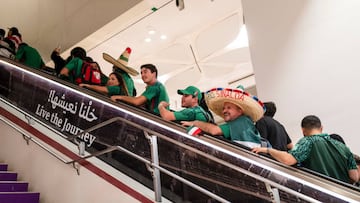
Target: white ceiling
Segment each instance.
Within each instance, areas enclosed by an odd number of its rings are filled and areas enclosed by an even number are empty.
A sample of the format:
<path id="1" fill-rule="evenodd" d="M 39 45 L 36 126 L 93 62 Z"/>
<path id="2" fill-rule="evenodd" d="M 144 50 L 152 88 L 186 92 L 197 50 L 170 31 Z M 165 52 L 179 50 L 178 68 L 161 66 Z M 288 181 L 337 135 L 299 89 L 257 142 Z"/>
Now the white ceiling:
<path id="1" fill-rule="evenodd" d="M 104 72 L 110 73 L 111 65 L 102 59 L 102 53 L 106 52 L 117 58 L 128 45 L 133 51 L 129 59 L 129 65 L 137 70 L 142 64 L 149 63 L 155 64 L 159 70 L 159 80 L 164 83 L 171 99 L 171 107 L 175 109 L 180 108 L 180 97 L 176 93 L 177 89 L 184 88 L 188 85 L 194 85 L 205 91 L 214 87 L 235 87 L 240 84 L 251 88 L 255 83 L 253 75 L 239 83 L 239 79 L 253 74 L 249 51 L 246 44 L 229 47 L 227 46 L 237 39 L 243 24 L 243 17 L 240 0 L 208 0 L 184 1 L 185 9 L 179 11 L 174 1 L 162 0 L 164 1 L 143 1 L 136 7 L 129 11 L 128 17 L 124 20 L 120 18 L 104 26 L 104 30 L 112 30 L 108 27 L 124 27 L 124 24 L 131 25 L 111 34 L 107 33 L 110 38 L 103 40 L 94 47 L 89 49 L 88 54 L 99 62 Z M 139 76 L 134 77 L 139 94 L 143 91 L 145 86 Z M 148 34 L 149 29 L 156 29 L 156 34 Z M 153 13 L 154 2 L 156 2 L 158 10 Z M 165 41 L 159 38 L 164 34 L 168 37 Z M 147 37 L 153 38 L 151 42 L 144 42 Z M 88 43 L 86 39 L 81 43 Z"/>
<path id="2" fill-rule="evenodd" d="M 50 53 L 56 46 L 61 45 L 64 51 L 62 55 L 67 57 L 71 48 L 75 46 L 82 46 L 88 51 L 88 55 L 98 62 L 105 73 L 109 75 L 112 66 L 102 59 L 102 53 L 106 52 L 115 58 L 119 57 L 126 47 L 131 47 L 133 51 L 129 58 L 129 66 L 138 70 L 143 63 L 152 63 L 156 65 L 159 71 L 159 80 L 165 84 L 171 100 L 171 108 L 180 109 L 180 97 L 176 93 L 177 89 L 184 88 L 188 85 L 194 85 L 205 91 L 214 87 L 235 87 L 240 84 L 247 88 L 255 94 L 255 81 L 248 47 L 246 42 L 234 44 L 243 28 L 243 16 L 240 0 L 184 0 L 185 8 L 181 11 L 177 8 L 174 0 L 121 0 L 87 0 L 73 1 L 67 0 L 52 2 L 41 0 L 19 0 L 6 2 L 8 8 L 13 7 L 12 11 L 22 2 L 27 5 L 21 7 L 25 14 L 3 21 L 12 14 L 4 12 L 0 16 L 1 27 L 17 26 L 23 34 L 25 41 L 39 50 L 45 60 L 49 60 Z M 142 92 L 145 86 L 138 75 L 135 79 L 138 94 Z M 152 35 L 148 34 L 149 29 L 155 29 L 156 33 Z M 162 34 L 167 36 L 166 40 L 159 39 Z M 144 42 L 147 37 L 152 38 L 152 42 Z"/>

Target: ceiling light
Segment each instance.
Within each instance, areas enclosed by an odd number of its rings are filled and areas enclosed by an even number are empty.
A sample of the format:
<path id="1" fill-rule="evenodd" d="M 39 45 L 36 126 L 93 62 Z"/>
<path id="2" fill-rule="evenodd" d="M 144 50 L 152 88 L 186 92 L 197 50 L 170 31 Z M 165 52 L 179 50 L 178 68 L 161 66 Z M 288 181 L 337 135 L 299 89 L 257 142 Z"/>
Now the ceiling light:
<path id="1" fill-rule="evenodd" d="M 144 41 L 149 43 L 150 42 L 153 40 L 150 38 L 145 38 L 145 40 Z"/>
<path id="2" fill-rule="evenodd" d="M 235 49 L 239 48 L 248 47 L 249 45 L 248 41 L 247 30 L 245 24 L 243 24 L 243 25 L 240 29 L 240 31 L 238 35 L 234 41 L 230 43 L 227 47 L 229 49 Z"/>
<path id="3" fill-rule="evenodd" d="M 160 39 L 164 40 L 168 38 L 167 37 L 166 35 L 162 35 L 161 34 Z"/>
<path id="4" fill-rule="evenodd" d="M 156 29 L 155 28 L 151 26 L 147 26 L 147 28 L 146 28 L 148 32 L 149 35 L 154 35 L 156 33 Z"/>

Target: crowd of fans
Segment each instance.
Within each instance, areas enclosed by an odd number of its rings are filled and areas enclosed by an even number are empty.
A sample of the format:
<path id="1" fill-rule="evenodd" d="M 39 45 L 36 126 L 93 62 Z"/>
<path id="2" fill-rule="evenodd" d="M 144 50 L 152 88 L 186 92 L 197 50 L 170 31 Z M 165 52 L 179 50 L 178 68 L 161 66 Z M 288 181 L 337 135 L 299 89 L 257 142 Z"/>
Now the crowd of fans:
<path id="1" fill-rule="evenodd" d="M 13 27 L 8 30 L 6 37 L 5 35 L 5 31 L 4 29 L 0 29 L 0 56 L 3 56 L 20 62 L 29 67 L 37 69 L 42 69 L 45 65 L 38 51 L 34 48 L 30 46 L 26 43 L 22 41 L 22 36 L 19 31 L 16 27 Z"/>
<path id="2" fill-rule="evenodd" d="M 69 58 L 63 59 L 60 55 L 60 49 L 56 48 L 51 54 L 51 58 L 54 62 L 55 74 L 60 78 L 80 86 L 108 96 L 114 101 L 120 101 L 144 108 L 170 121 L 177 121 L 187 128 L 189 134 L 198 136 L 201 131 L 210 135 L 219 136 L 249 148 L 256 153 L 266 153 L 282 163 L 289 165 L 299 165 L 347 183 L 359 183 L 359 169 L 360 161 L 358 157 L 353 155 L 340 136 L 323 133 L 321 121 L 317 116 L 311 115 L 304 117 L 301 123 L 301 127 L 304 137 L 294 146 L 284 126 L 278 121 L 273 118 L 276 111 L 276 105 L 272 102 L 263 103 L 240 87 L 236 88 L 216 88 L 202 93 L 196 86 L 189 86 L 184 89 L 180 89 L 176 92 L 182 96 L 181 103 L 184 109 L 180 111 L 173 111 L 169 109 L 169 98 L 165 86 L 157 80 L 158 70 L 154 64 L 145 64 L 140 67 L 141 78 L 146 85 L 145 91 L 138 96 L 132 77 L 140 73 L 133 68 L 128 66 L 128 62 L 131 52 L 131 48 L 126 48 L 117 60 L 104 52 L 103 58 L 113 65 L 113 71 L 109 76 L 105 76 L 97 63 L 87 56 L 86 51 L 80 47 L 72 49 Z M 17 61 L 29 67 L 40 69 L 44 67 L 44 63 L 36 49 L 23 42 L 20 32 L 16 27 L 11 27 L 5 37 L 5 30 L 0 29 L 0 55 Z M 215 124 L 211 111 L 224 119 L 224 123 Z"/>

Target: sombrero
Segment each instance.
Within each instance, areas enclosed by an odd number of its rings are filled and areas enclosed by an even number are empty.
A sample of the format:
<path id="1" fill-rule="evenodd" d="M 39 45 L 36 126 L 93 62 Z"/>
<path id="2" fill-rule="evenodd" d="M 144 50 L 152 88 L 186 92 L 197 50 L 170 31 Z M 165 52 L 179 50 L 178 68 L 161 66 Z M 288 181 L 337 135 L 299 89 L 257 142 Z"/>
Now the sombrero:
<path id="1" fill-rule="evenodd" d="M 246 92 L 240 89 L 222 88 L 215 88 L 208 90 L 205 94 L 205 100 L 208 106 L 214 113 L 223 118 L 223 107 L 225 102 L 229 102 L 234 104 L 238 106 L 242 109 L 244 114 L 248 116 L 255 122 L 259 120 L 263 116 L 265 109 L 263 103 L 255 96 L 253 96 Z"/>
<path id="2" fill-rule="evenodd" d="M 109 54 L 103 53 L 103 58 L 107 61 L 112 64 L 116 67 L 121 69 L 129 74 L 133 76 L 137 76 L 139 73 L 139 72 L 132 68 L 128 66 L 127 66 L 130 53 L 131 53 L 131 48 L 127 47 L 124 52 L 120 55 L 119 59 L 115 59 L 111 56 Z"/>

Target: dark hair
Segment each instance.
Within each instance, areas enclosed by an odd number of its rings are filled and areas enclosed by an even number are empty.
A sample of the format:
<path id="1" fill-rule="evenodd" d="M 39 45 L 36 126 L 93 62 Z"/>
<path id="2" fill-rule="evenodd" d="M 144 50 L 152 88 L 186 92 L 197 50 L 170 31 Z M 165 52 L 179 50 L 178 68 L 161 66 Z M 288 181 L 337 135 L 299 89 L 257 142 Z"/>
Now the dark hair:
<path id="1" fill-rule="evenodd" d="M 114 75 L 117 79 L 119 83 L 119 85 L 117 86 L 121 87 L 121 91 L 120 94 L 123 95 L 127 96 L 131 96 L 133 95 L 129 95 L 128 89 L 122 76 L 120 73 L 113 71 L 115 72 L 110 73 L 109 77 L 110 75 Z"/>
<path id="2" fill-rule="evenodd" d="M 345 144 L 344 140 L 343 139 L 340 135 L 336 134 L 330 134 L 329 136 L 333 139 L 334 139 L 344 144 Z"/>
<path id="3" fill-rule="evenodd" d="M 309 115 L 303 118 L 301 123 L 301 127 L 307 129 L 314 129 L 321 128 L 321 122 L 319 118 L 317 116 L 313 115 Z"/>
<path id="4" fill-rule="evenodd" d="M 20 40 L 22 39 L 22 35 L 20 33 L 11 34 L 14 36 L 18 36 Z"/>
<path id="5" fill-rule="evenodd" d="M 94 61 L 91 57 L 87 56 L 86 56 L 82 59 L 85 61 L 91 63 L 98 63 Z M 98 64 L 98 66 L 99 66 L 99 65 Z"/>
<path id="6" fill-rule="evenodd" d="M 5 30 L 0 28 L 0 38 L 3 38 L 5 35 Z"/>
<path id="7" fill-rule="evenodd" d="M 145 64 L 141 66 L 140 69 L 141 69 L 145 68 L 150 70 L 152 74 L 153 73 L 155 72 L 156 74 L 156 79 L 158 75 L 158 71 L 155 65 L 151 64 Z"/>
<path id="8" fill-rule="evenodd" d="M 264 107 L 265 105 L 266 110 L 264 114 L 266 116 L 273 117 L 275 115 L 276 111 L 276 106 L 274 102 L 264 102 Z"/>
<path id="9" fill-rule="evenodd" d="M 16 35 L 20 34 L 18 29 L 16 27 L 13 27 L 9 28 L 9 32 L 10 30 L 12 35 Z"/>
<path id="10" fill-rule="evenodd" d="M 81 47 L 76 47 L 72 49 L 70 53 L 71 55 L 71 56 L 80 58 L 81 59 L 85 59 L 86 55 L 86 53 L 85 49 L 84 49 Z"/>

